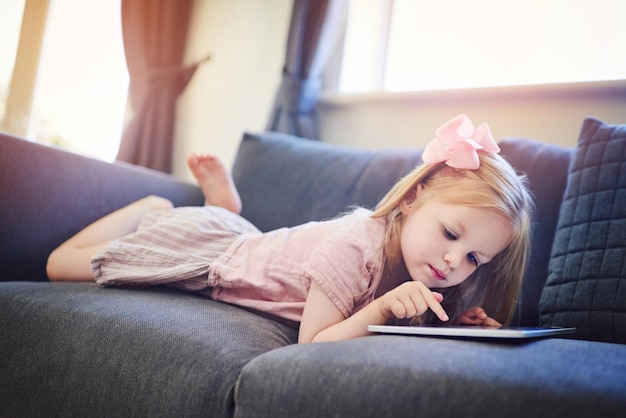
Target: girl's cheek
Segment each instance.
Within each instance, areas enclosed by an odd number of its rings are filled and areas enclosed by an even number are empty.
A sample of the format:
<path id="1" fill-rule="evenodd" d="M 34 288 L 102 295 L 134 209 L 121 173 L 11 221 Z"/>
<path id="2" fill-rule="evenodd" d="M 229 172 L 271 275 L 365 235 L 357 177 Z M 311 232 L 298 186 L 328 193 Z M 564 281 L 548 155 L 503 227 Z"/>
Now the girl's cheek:
<path id="1" fill-rule="evenodd" d="M 463 282 L 468 279 L 470 275 L 474 272 L 475 268 L 471 267 L 466 267 L 463 269 L 462 274 L 460 277 L 462 277 L 457 284 L 459 284 Z"/>

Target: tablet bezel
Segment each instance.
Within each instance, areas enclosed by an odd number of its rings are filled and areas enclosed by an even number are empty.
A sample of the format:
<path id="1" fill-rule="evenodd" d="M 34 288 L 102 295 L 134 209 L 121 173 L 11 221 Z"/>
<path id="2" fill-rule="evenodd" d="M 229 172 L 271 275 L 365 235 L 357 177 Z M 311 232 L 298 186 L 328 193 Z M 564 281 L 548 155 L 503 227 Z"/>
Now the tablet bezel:
<path id="1" fill-rule="evenodd" d="M 368 332 L 383 334 L 393 334 L 423 336 L 466 338 L 484 338 L 507 339 L 524 339 L 550 337 L 561 336 L 571 334 L 575 332 L 575 328 L 550 328 L 528 327 L 493 327 L 471 326 L 453 326 L 449 327 L 425 326 L 406 326 L 384 325 L 368 325 Z"/>

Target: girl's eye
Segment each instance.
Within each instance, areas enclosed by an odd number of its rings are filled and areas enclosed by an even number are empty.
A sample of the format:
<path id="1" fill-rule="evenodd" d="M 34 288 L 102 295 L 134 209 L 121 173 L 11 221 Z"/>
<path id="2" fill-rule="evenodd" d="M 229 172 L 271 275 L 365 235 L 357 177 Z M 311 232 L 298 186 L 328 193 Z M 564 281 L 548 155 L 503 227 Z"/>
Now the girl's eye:
<path id="1" fill-rule="evenodd" d="M 444 227 L 444 229 L 443 229 L 445 237 L 449 239 L 450 240 L 454 241 L 458 239 L 457 235 L 448 229 Z"/>
<path id="2" fill-rule="evenodd" d="M 474 265 L 474 266 L 478 266 L 479 262 L 477 258 L 474 254 L 470 253 L 467 256 L 468 261 Z"/>

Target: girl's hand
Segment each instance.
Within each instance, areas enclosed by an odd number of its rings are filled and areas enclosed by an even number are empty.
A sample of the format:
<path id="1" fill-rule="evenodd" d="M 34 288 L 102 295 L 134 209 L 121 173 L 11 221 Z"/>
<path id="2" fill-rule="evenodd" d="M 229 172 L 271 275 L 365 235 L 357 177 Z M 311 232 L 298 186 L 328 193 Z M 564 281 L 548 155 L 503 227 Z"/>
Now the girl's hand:
<path id="1" fill-rule="evenodd" d="M 398 318 L 399 319 L 415 317 L 424 313 L 429 309 L 433 311 L 441 321 L 448 321 L 449 317 L 443 308 L 441 304 L 443 300 L 443 295 L 437 292 L 433 292 L 422 283 L 417 281 L 411 281 L 402 284 L 386 293 L 377 300 L 380 312 L 385 318 L 390 319 Z"/>
<path id="2" fill-rule="evenodd" d="M 498 327 L 502 327 L 502 324 L 487 315 L 483 308 L 479 307 L 475 307 L 467 310 L 453 321 L 453 325 L 468 325 L 483 326 Z"/>

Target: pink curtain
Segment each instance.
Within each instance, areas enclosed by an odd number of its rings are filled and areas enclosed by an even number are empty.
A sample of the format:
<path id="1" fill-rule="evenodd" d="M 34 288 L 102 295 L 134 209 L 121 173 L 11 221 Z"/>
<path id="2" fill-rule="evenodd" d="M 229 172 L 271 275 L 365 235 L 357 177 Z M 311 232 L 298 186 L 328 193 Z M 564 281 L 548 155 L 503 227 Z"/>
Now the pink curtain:
<path id="1" fill-rule="evenodd" d="M 192 0 L 122 0 L 122 26 L 126 60 L 130 77 L 129 95 L 133 115 L 123 134 L 117 159 L 169 173 L 171 169 L 171 160 L 176 104 L 177 99 L 187 85 L 199 64 L 184 66 L 183 60 L 192 4 Z"/>

